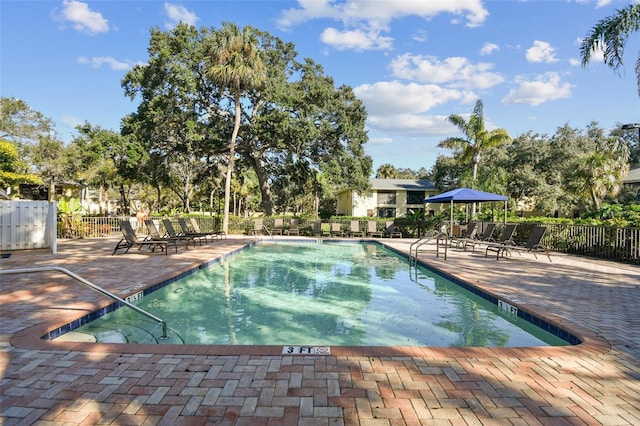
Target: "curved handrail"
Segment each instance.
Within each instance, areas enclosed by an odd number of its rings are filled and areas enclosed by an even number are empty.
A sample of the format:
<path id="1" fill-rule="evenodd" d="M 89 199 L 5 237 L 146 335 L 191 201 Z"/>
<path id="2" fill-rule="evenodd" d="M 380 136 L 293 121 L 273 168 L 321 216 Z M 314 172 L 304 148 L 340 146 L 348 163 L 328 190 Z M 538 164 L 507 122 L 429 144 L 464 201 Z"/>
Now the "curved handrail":
<path id="1" fill-rule="evenodd" d="M 161 324 L 162 326 L 162 334 L 161 338 L 167 339 L 167 325 L 166 321 L 136 306 L 108 291 L 94 284 L 72 272 L 64 268 L 55 266 L 48 266 L 46 267 L 40 267 L 24 268 L 9 270 L 0 270 L 0 275 L 43 272 L 56 271 L 61 272 L 67 275 L 96 291 L 117 301 L 122 304 L 151 319 Z"/>
<path id="2" fill-rule="evenodd" d="M 419 248 L 422 246 L 435 239 L 439 240 L 444 237 L 445 239 L 448 238 L 447 234 L 436 230 L 430 231 L 424 236 L 414 242 L 410 245 L 409 254 L 409 258 L 410 264 L 414 259 L 416 263 L 417 261 Z M 446 250 L 445 252 L 445 260 L 446 258 Z M 415 251 L 415 256 L 413 255 Z"/>

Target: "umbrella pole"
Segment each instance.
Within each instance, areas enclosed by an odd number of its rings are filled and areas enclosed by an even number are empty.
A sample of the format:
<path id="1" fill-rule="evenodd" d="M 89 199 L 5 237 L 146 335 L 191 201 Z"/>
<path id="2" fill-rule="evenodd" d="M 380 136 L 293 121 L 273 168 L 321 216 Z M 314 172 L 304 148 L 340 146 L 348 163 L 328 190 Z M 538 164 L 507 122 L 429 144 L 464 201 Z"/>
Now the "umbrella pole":
<path id="1" fill-rule="evenodd" d="M 450 205 L 450 226 L 449 235 L 452 236 L 453 228 L 453 221 L 454 217 L 453 210 L 453 200 L 451 200 Z"/>

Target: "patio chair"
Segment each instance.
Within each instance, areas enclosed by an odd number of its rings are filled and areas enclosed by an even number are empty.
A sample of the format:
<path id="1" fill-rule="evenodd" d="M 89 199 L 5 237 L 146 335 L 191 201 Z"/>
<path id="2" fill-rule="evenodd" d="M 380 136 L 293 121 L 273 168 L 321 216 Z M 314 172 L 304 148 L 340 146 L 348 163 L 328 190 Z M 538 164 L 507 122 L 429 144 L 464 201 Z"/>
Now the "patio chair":
<path id="1" fill-rule="evenodd" d="M 281 218 L 277 218 L 279 219 L 274 219 L 274 225 L 272 230 L 271 231 L 272 235 L 281 235 L 283 234 L 284 226 L 284 220 Z"/>
<path id="2" fill-rule="evenodd" d="M 320 228 L 320 235 L 323 236 L 331 236 L 331 225 L 328 223 L 324 223 L 320 222 L 319 224 Z"/>
<path id="3" fill-rule="evenodd" d="M 172 238 L 167 235 L 163 235 L 159 232 L 158 228 L 155 223 L 152 219 L 146 219 L 144 222 L 147 229 L 148 235 L 146 236 L 144 241 L 165 241 L 172 244 L 177 246 L 177 242 L 185 242 L 185 249 L 188 249 L 189 240 Z"/>
<path id="4" fill-rule="evenodd" d="M 551 263 L 550 254 L 548 248 L 540 243 L 545 233 L 547 228 L 542 226 L 537 226 L 532 229 L 530 236 L 524 245 L 504 244 L 492 244 L 487 247 L 485 257 L 488 257 L 488 251 L 496 251 L 496 260 L 499 260 L 500 256 L 504 257 L 511 256 L 511 251 L 517 251 L 520 255 L 522 251 L 531 252 L 536 259 L 537 257 L 536 253 L 544 253 L 548 258 Z"/>
<path id="5" fill-rule="evenodd" d="M 335 222 L 331 222 L 330 236 L 344 236 L 344 232 L 343 232 L 341 223 Z"/>
<path id="6" fill-rule="evenodd" d="M 458 237 L 450 236 L 449 241 L 450 247 L 453 247 L 454 245 L 458 246 L 459 242 L 467 240 L 474 239 L 477 232 L 477 222 L 469 222 L 466 229 L 462 235 Z"/>
<path id="7" fill-rule="evenodd" d="M 205 231 L 202 231 L 196 218 L 192 217 L 191 216 L 190 220 L 193 230 L 198 233 L 205 233 Z M 223 230 L 214 230 L 210 232 L 208 232 L 208 234 L 213 235 L 218 239 L 222 239 L 222 238 L 226 239 L 226 232 Z"/>
<path id="8" fill-rule="evenodd" d="M 123 234 L 123 238 L 118 242 L 112 254 L 113 256 L 119 249 L 125 249 L 125 254 L 128 253 L 129 249 L 133 247 L 138 247 L 139 249 L 143 247 L 149 247 L 153 253 L 157 247 L 167 255 L 168 253 L 168 247 L 170 244 L 174 245 L 177 253 L 177 243 L 164 240 L 161 241 L 157 240 L 139 240 L 134 229 L 129 221 L 120 221 L 120 228 Z"/>
<path id="9" fill-rule="evenodd" d="M 181 230 L 177 235 L 191 236 L 200 241 L 204 240 L 206 245 L 208 242 L 209 237 L 216 238 L 212 234 L 192 231 L 188 226 L 184 218 L 178 218 L 178 222 Z"/>
<path id="10" fill-rule="evenodd" d="M 256 235 L 263 234 L 266 228 L 264 225 L 264 220 L 261 218 L 256 218 L 255 220 L 254 218 L 254 223 L 253 228 L 249 229 L 248 234 L 251 235 Z"/>
<path id="11" fill-rule="evenodd" d="M 178 241 L 185 241 L 187 245 L 192 242 L 195 248 L 196 243 L 202 244 L 202 240 L 194 236 L 186 235 L 181 235 L 176 232 L 170 219 L 163 219 L 163 225 L 166 232 L 166 236 L 170 238 L 174 239 Z"/>
<path id="12" fill-rule="evenodd" d="M 494 243 L 501 244 L 510 244 L 515 245 L 515 243 L 512 239 L 516 229 L 518 225 L 516 224 L 507 224 L 503 229 L 501 235 L 497 240 L 491 239 L 487 240 Z"/>
<path id="13" fill-rule="evenodd" d="M 377 221 L 367 221 L 367 236 L 370 237 L 381 237 L 383 236 L 383 232 L 377 230 Z"/>
<path id="14" fill-rule="evenodd" d="M 349 235 L 352 237 L 357 237 L 355 236 L 363 237 L 363 232 L 360 228 L 360 222 L 357 220 L 351 220 L 350 224 L 350 228 Z"/>
<path id="15" fill-rule="evenodd" d="M 289 229 L 286 230 L 286 234 L 289 235 L 294 235 L 298 236 L 300 232 L 299 227 L 299 220 L 297 219 L 291 219 L 290 221 L 290 225 Z"/>
<path id="16" fill-rule="evenodd" d="M 395 225 L 393 221 L 387 221 L 385 230 L 384 235 L 390 238 L 399 237 L 397 238 L 402 238 L 402 232 L 397 230 L 396 231 Z"/>
<path id="17" fill-rule="evenodd" d="M 482 233 L 476 236 L 478 237 L 476 238 L 461 240 L 458 243 L 457 248 L 463 248 L 465 252 L 468 247 L 472 247 L 472 252 L 475 252 L 475 247 L 483 243 L 488 243 L 493 240 L 493 234 L 496 227 L 496 223 L 488 223 L 484 228 Z"/>

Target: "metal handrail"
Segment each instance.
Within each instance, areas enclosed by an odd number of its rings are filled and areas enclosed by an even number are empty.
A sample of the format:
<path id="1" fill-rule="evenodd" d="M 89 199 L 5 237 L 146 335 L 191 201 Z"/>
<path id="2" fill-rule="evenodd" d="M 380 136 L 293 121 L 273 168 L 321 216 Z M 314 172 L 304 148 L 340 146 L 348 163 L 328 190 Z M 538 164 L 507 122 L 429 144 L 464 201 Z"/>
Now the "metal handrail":
<path id="1" fill-rule="evenodd" d="M 72 272 L 64 268 L 55 266 L 49 266 L 47 267 L 41 267 L 25 268 L 9 270 L 0 270 L 0 275 L 44 272 L 55 271 L 61 272 L 82 283 L 94 290 L 117 301 L 122 304 L 151 319 L 161 324 L 162 326 L 162 334 L 161 338 L 165 339 L 168 338 L 167 333 L 167 325 L 166 321 L 161 319 L 154 315 L 136 306 L 108 291 L 94 284 Z"/>
<path id="2" fill-rule="evenodd" d="M 437 244 L 437 254 L 439 255 L 440 240 L 448 238 L 447 234 L 439 231 L 434 230 L 428 233 L 414 242 L 410 245 L 409 254 L 409 263 L 417 263 L 419 248 L 436 238 Z M 444 257 L 446 261 L 446 246 Z M 413 255 L 415 251 L 415 256 Z"/>
<path id="3" fill-rule="evenodd" d="M 269 229 L 264 225 L 262 225 L 263 230 L 271 239 L 271 240 L 275 241 L 275 240 Z"/>
<path id="4" fill-rule="evenodd" d="M 415 248 L 416 255 L 415 257 L 417 261 L 417 256 L 418 248 L 424 244 L 431 240 L 438 235 L 439 231 L 429 231 L 425 235 L 421 237 L 410 245 L 409 252 L 409 260 L 411 261 L 413 257 L 414 246 Z"/>

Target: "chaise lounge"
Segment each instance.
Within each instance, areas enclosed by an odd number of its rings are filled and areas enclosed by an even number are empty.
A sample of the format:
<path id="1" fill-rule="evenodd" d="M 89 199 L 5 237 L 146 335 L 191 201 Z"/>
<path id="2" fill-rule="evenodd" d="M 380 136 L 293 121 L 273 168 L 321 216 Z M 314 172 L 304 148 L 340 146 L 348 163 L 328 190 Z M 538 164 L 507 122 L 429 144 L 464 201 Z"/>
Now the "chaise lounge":
<path id="1" fill-rule="evenodd" d="M 485 257 L 488 257 L 488 252 L 492 251 L 496 252 L 496 260 L 499 260 L 500 256 L 505 257 L 511 256 L 511 251 L 518 251 L 520 255 L 521 251 L 532 252 L 537 259 L 536 253 L 544 253 L 548 258 L 551 263 L 550 254 L 548 248 L 540 243 L 545 233 L 547 228 L 542 226 L 537 226 L 532 229 L 530 236 L 524 245 L 504 244 L 492 244 L 487 247 Z"/>
<path id="2" fill-rule="evenodd" d="M 151 248 L 151 251 L 154 252 L 156 248 L 160 248 L 167 256 L 168 252 L 168 248 L 169 244 L 173 244 L 177 253 L 177 243 L 164 240 L 139 240 L 130 222 L 126 221 L 120 221 L 120 228 L 123 234 L 123 238 L 118 242 L 112 253 L 113 256 L 119 249 L 125 249 L 125 254 L 128 253 L 129 249 L 133 247 L 139 247 L 137 248 L 147 247 Z"/>

